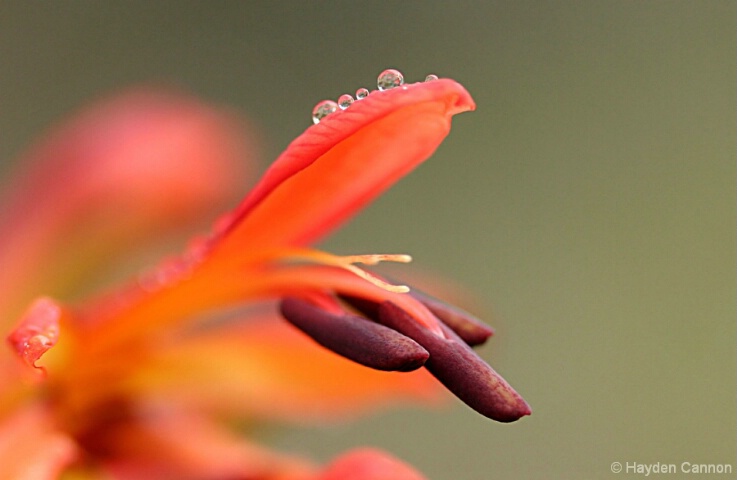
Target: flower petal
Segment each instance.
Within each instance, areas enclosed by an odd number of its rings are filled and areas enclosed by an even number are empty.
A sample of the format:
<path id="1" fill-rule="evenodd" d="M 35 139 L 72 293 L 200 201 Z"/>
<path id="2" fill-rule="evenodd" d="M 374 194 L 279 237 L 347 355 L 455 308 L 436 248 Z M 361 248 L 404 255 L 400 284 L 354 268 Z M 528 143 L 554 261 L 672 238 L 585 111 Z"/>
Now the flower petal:
<path id="1" fill-rule="evenodd" d="M 22 409 L 15 412 L 12 416 L 0 419 L 0 478 L 19 480 L 50 480 L 57 479 L 65 467 L 75 460 L 79 453 L 77 447 L 71 438 L 53 428 L 54 421 L 51 417 L 50 413 L 37 405 L 28 405 Z"/>
<path id="2" fill-rule="evenodd" d="M 136 89 L 96 104 L 54 129 L 36 146 L 18 160 L 18 172 L 5 179 L 5 192 L 0 201 L 0 287 L 0 324 L 16 317 L 38 291 L 57 297 L 78 293 L 89 280 L 100 274 L 99 268 L 123 252 L 131 253 L 131 247 L 176 231 L 223 207 L 239 189 L 252 149 L 245 130 L 230 112 L 214 108 L 188 96 L 146 89 Z"/>
<path id="3" fill-rule="evenodd" d="M 265 480 L 422 480 L 426 479 L 410 466 L 383 452 L 368 448 L 357 449 L 340 456 L 320 470 L 311 463 L 302 459 L 272 452 L 253 444 L 229 431 L 211 420 L 195 414 L 168 414 L 157 418 L 153 423 L 122 425 L 110 434 L 119 449 L 105 463 L 104 469 L 115 478 L 122 480 L 157 480 L 163 478 L 176 478 L 180 480 L 191 480 L 223 478 L 243 478 Z"/>
<path id="4" fill-rule="evenodd" d="M 364 448 L 352 451 L 341 456 L 329 464 L 326 469 L 314 480 L 425 480 L 424 476 L 408 465 L 385 453 L 374 449 Z"/>
<path id="5" fill-rule="evenodd" d="M 173 411 L 170 407 L 139 422 L 132 422 L 114 426 L 101 440 L 108 454 L 103 466 L 114 478 L 124 480 L 147 480 L 170 479 L 187 480 L 241 478 L 255 479 L 306 478 L 315 471 L 314 466 L 305 460 L 272 452 L 251 442 L 209 417 L 192 412 Z M 101 447 L 100 442 L 92 447 Z"/>
<path id="6" fill-rule="evenodd" d="M 232 417 L 270 419 L 307 424 L 317 421 L 341 420 L 404 401 L 410 401 L 436 405 L 446 398 L 442 388 L 424 369 L 402 374 L 372 370 L 345 359 L 317 345 L 310 339 L 275 315 L 259 316 L 246 321 L 227 325 L 190 336 L 173 338 L 171 342 L 161 344 L 146 367 L 126 382 L 132 396 L 154 398 L 158 402 L 217 412 Z"/>
<path id="7" fill-rule="evenodd" d="M 43 297 L 35 301 L 29 308 L 20 321 L 17 327 L 10 333 L 7 340 L 16 353 L 27 365 L 37 368 L 36 362 L 42 355 L 56 344 L 59 338 L 60 320 L 62 316 L 62 309 L 60 305 L 48 298 Z"/>
<path id="8" fill-rule="evenodd" d="M 415 84 L 382 92 L 376 92 L 345 110 L 332 114 L 309 128 L 291 144 L 269 169 L 242 204 L 237 208 L 218 234 L 225 236 L 218 247 L 233 250 L 284 245 L 298 246 L 313 242 L 340 224 L 431 155 L 449 132 L 452 115 L 476 108 L 468 92 L 459 84 L 448 79 L 431 82 Z"/>

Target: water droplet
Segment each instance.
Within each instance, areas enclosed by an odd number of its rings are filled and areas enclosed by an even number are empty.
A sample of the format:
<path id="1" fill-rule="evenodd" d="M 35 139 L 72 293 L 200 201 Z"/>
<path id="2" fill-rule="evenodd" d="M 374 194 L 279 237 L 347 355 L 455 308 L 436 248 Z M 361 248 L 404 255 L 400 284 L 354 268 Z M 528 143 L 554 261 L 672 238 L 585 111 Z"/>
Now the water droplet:
<path id="1" fill-rule="evenodd" d="M 404 78 L 402 74 L 398 71 L 394 69 L 387 69 L 380 73 L 377 80 L 377 84 L 378 88 L 382 91 L 394 88 L 400 86 L 404 83 Z"/>
<path id="2" fill-rule="evenodd" d="M 348 94 L 343 94 L 345 95 L 341 95 L 338 99 L 338 104 L 341 109 L 347 109 L 354 101 L 353 97 L 352 96 Z"/>
<path id="3" fill-rule="evenodd" d="M 438 80 L 438 76 L 433 74 L 426 75 L 425 82 L 435 81 L 433 80 Z"/>
<path id="4" fill-rule="evenodd" d="M 322 119 L 334 112 L 339 108 L 336 102 L 329 100 L 325 100 L 318 103 L 314 108 L 312 113 L 312 117 L 314 124 L 318 124 Z"/>
<path id="5" fill-rule="evenodd" d="M 367 97 L 370 93 L 368 89 L 364 88 L 359 88 L 356 92 L 356 100 L 360 100 Z"/>

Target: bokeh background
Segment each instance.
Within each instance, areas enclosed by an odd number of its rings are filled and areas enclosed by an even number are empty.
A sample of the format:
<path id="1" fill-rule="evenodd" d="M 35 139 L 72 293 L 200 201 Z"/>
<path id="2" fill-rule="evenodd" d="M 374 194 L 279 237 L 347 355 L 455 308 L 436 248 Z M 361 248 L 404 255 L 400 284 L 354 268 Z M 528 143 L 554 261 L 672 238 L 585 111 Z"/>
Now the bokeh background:
<path id="1" fill-rule="evenodd" d="M 58 118 L 101 95 L 141 82 L 167 82 L 248 115 L 261 131 L 265 159 L 273 158 L 310 123 L 310 111 L 317 101 L 373 84 L 378 71 L 395 66 L 412 82 L 430 73 L 455 78 L 466 86 L 478 102 L 478 111 L 455 118 L 453 132 L 434 157 L 326 243 L 326 248 L 339 253 L 409 252 L 423 269 L 451 278 L 471 290 L 498 333 L 481 352 L 533 405 L 534 415 L 510 426 L 487 421 L 456 401 L 447 410 L 402 409 L 347 425 L 266 433 L 265 440 L 278 448 L 326 459 L 349 447 L 368 444 L 387 448 L 437 480 L 613 478 L 611 462 L 679 463 L 736 463 L 735 203 L 736 7 L 733 1 L 397 2 L 90 2 L 5 2 L 0 3 L 0 156 L 4 170 L 24 147 Z"/>

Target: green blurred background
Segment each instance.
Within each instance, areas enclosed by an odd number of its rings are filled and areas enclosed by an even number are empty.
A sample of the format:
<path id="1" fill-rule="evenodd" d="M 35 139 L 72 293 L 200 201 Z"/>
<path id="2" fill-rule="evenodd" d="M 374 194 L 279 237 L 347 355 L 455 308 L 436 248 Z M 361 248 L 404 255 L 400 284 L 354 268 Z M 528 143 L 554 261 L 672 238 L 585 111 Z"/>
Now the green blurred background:
<path id="1" fill-rule="evenodd" d="M 412 463 L 436 480 L 616 478 L 610 471 L 611 462 L 676 463 L 736 463 L 735 201 L 736 9 L 733 1 L 401 2 L 4 2 L 0 6 L 0 154 L 4 166 L 53 121 L 99 95 L 142 81 L 168 81 L 210 100 L 226 104 L 249 116 L 262 130 L 267 158 L 272 158 L 309 124 L 314 103 L 373 83 L 380 70 L 396 66 L 412 82 L 432 73 L 460 80 L 478 101 L 478 111 L 455 118 L 453 132 L 431 160 L 327 242 L 326 248 L 340 253 L 409 252 L 422 267 L 459 281 L 477 294 L 498 333 L 481 352 L 531 403 L 534 414 L 513 425 L 501 425 L 484 419 L 457 402 L 447 410 L 402 409 L 351 424 L 270 434 L 267 440 L 277 447 L 326 459 L 347 448 L 365 444 L 381 446 Z"/>

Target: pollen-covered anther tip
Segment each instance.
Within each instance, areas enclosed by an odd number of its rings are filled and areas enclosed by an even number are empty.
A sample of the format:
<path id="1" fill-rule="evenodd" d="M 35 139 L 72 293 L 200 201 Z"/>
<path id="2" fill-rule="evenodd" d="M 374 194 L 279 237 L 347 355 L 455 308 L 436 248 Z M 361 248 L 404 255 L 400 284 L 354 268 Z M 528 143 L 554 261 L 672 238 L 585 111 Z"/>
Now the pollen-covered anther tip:
<path id="1" fill-rule="evenodd" d="M 280 302 L 280 312 L 284 318 L 324 347 L 344 357 L 371 368 L 387 371 L 412 371 L 422 366 L 428 359 L 429 353 L 415 341 L 385 326 L 373 322 L 361 316 L 350 314 L 337 315 L 326 311 L 311 303 L 295 297 L 287 297 Z"/>

